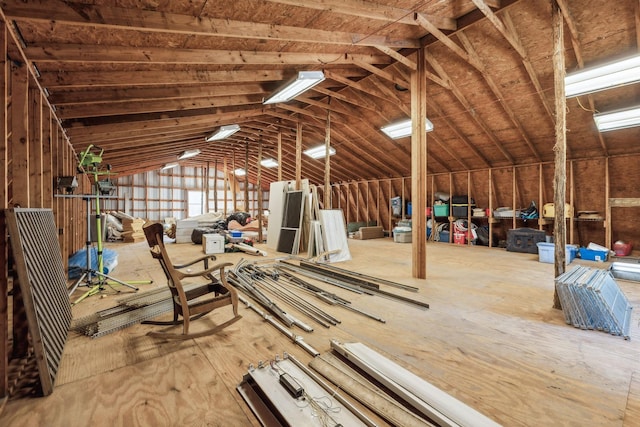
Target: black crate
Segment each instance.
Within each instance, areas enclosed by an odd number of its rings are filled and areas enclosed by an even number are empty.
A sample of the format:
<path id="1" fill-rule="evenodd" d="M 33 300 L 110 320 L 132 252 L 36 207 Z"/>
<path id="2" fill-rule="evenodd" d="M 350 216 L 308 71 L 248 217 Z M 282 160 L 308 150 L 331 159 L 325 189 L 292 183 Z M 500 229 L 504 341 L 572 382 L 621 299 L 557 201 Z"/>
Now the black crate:
<path id="1" fill-rule="evenodd" d="M 520 228 L 516 229 L 507 230 L 507 251 L 537 254 L 538 251 L 537 242 L 545 242 L 546 238 L 546 233 L 541 230 L 537 230 L 529 228 Z"/>
<path id="2" fill-rule="evenodd" d="M 469 210 L 475 207 L 475 204 L 470 205 L 468 204 L 451 204 L 452 214 L 450 214 L 454 217 L 461 218 L 467 218 L 469 213 Z"/>

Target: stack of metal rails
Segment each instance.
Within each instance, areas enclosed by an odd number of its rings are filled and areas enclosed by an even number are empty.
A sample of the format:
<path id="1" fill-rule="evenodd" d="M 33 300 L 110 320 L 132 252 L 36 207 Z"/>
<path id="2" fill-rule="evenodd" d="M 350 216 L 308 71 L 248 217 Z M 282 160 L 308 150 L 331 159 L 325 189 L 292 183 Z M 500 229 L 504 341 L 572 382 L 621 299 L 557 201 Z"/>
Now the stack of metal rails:
<path id="1" fill-rule="evenodd" d="M 556 288 L 567 323 L 579 328 L 599 330 L 629 339 L 629 331 L 632 308 L 627 299 L 620 289 L 611 271 L 582 266 L 578 266 L 557 277 L 555 281 Z"/>

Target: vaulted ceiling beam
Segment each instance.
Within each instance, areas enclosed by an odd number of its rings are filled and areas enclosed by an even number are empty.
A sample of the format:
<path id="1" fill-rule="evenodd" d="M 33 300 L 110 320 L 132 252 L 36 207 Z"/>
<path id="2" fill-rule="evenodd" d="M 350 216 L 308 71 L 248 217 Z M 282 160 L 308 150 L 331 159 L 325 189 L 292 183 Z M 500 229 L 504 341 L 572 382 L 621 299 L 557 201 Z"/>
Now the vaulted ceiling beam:
<path id="1" fill-rule="evenodd" d="M 30 60 L 37 63 L 59 62 L 104 63 L 114 64 L 121 63 L 163 64 L 234 65 L 313 65 L 319 67 L 329 64 L 335 65 L 360 63 L 367 64 L 391 64 L 391 59 L 386 55 L 348 54 L 337 51 L 333 53 L 305 53 L 293 52 L 249 51 L 221 50 L 115 46 L 79 44 L 41 44 L 29 44 L 24 50 Z"/>
<path id="2" fill-rule="evenodd" d="M 100 71 L 55 72 L 43 73 L 39 80 L 42 86 L 51 90 L 58 88 L 68 88 L 112 87 L 153 86 L 163 85 L 172 86 L 197 85 L 215 83 L 242 83 L 247 82 L 252 83 L 270 81 L 282 81 L 285 77 L 284 72 L 280 70 L 227 71 L 211 71 L 199 70 L 197 71 L 136 71 L 132 72 L 122 71 L 98 72 Z"/>
<path id="3" fill-rule="evenodd" d="M 58 0 L 31 0 L 27 2 L 16 0 L 6 0 L 1 3 L 6 16 L 11 19 L 58 23 L 79 26 L 100 27 L 197 36 L 224 37 L 248 39 L 290 41 L 288 42 L 318 43 L 348 46 L 352 45 L 371 46 L 379 45 L 400 48 L 416 48 L 420 43 L 416 40 L 402 39 L 383 36 L 312 29 L 308 28 L 224 19 L 169 13 L 164 13 L 147 10 L 136 10 Z"/>
<path id="4" fill-rule="evenodd" d="M 390 23 L 400 23 L 410 25 L 417 25 L 413 19 L 414 11 L 362 0 L 325 0 L 321 1 L 307 0 L 266 0 L 270 2 L 283 4 L 319 10 L 353 16 L 378 20 Z M 430 20 L 439 28 L 452 31 L 457 29 L 456 21 L 454 19 L 433 15 L 424 15 Z"/>

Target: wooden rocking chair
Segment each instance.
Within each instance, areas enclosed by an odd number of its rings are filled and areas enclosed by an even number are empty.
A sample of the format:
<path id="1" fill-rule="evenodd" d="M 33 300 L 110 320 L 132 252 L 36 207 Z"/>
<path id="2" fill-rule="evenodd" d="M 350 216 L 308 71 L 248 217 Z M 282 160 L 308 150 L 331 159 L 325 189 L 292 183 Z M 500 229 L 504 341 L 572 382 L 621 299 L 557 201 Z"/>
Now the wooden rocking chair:
<path id="1" fill-rule="evenodd" d="M 146 335 L 158 338 L 186 340 L 215 334 L 241 318 L 238 314 L 238 298 L 237 291 L 227 282 L 224 269 L 233 263 L 219 263 L 209 267 L 209 260 L 215 260 L 216 256 L 210 255 L 199 258 L 183 265 L 173 265 L 164 245 L 163 238 L 163 226 L 159 223 L 153 223 L 143 227 L 152 256 L 159 261 L 167 277 L 173 303 L 174 317 L 172 322 L 164 322 L 148 321 L 143 323 L 161 325 L 183 325 L 183 334 L 163 332 L 150 332 Z M 201 317 L 215 309 L 227 305 L 232 305 L 234 317 L 220 325 L 206 331 L 189 334 L 189 328 L 190 322 Z M 189 288 L 185 291 L 182 280 L 191 277 L 203 277 L 211 282 Z M 178 270 L 197 264 L 202 261 L 204 265 L 204 270 L 197 272 L 183 272 Z M 213 272 L 219 270 L 219 280 L 213 276 Z M 180 315 L 183 321 L 178 320 Z"/>

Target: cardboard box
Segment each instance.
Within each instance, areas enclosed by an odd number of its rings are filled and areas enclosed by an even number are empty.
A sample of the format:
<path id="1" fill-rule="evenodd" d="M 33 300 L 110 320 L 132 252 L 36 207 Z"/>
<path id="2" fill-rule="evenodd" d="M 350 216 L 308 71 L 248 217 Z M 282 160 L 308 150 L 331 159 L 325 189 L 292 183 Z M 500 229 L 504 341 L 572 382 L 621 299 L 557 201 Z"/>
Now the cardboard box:
<path id="1" fill-rule="evenodd" d="M 219 234 L 202 234 L 202 242 L 203 252 L 208 255 L 213 254 L 224 253 L 225 237 Z"/>

